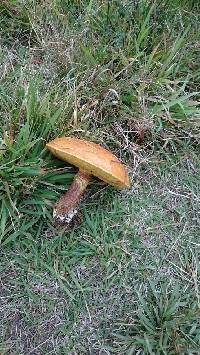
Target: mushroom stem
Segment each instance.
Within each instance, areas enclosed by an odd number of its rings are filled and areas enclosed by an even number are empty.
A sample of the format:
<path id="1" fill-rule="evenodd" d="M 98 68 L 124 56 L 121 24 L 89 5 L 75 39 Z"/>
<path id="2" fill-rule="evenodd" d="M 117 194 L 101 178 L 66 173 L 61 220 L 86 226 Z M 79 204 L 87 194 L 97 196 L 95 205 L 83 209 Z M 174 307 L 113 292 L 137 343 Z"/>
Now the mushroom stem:
<path id="1" fill-rule="evenodd" d="M 61 197 L 56 204 L 54 208 L 53 217 L 56 224 L 67 225 L 71 224 L 78 211 L 78 206 L 80 202 L 81 198 L 84 193 L 89 182 L 91 177 L 91 175 L 83 171 L 79 170 L 74 179 L 70 187 L 67 192 L 63 195 Z"/>

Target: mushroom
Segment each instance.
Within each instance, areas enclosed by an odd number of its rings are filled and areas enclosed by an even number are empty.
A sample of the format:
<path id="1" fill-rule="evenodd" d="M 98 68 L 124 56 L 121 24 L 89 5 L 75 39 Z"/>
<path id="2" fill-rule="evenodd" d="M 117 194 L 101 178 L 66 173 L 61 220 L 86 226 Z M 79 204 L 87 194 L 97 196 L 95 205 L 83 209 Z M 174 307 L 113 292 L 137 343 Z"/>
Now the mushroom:
<path id="1" fill-rule="evenodd" d="M 128 174 L 123 164 L 109 151 L 105 149 L 98 144 L 80 139 L 67 137 L 60 138 L 56 138 L 45 145 L 52 154 L 58 158 L 79 168 L 79 170 L 67 192 L 61 197 L 55 205 L 53 213 L 53 217 L 56 224 L 67 225 L 69 226 L 75 218 L 78 212 L 78 206 L 92 175 L 117 188 L 129 188 L 130 186 Z"/>

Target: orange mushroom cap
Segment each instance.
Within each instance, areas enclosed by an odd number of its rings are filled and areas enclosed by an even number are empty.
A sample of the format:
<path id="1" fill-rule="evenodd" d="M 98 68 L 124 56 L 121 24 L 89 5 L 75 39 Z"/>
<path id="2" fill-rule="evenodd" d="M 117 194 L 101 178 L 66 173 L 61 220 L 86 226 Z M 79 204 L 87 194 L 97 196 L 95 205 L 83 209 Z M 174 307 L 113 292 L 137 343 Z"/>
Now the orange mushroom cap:
<path id="1" fill-rule="evenodd" d="M 87 141 L 75 138 L 65 137 L 57 138 L 46 145 L 50 152 L 58 158 L 69 163 L 90 174 L 117 188 L 129 188 L 130 184 L 128 174 L 123 164 L 118 160 L 116 156 L 109 151 L 99 145 L 92 142 Z"/>

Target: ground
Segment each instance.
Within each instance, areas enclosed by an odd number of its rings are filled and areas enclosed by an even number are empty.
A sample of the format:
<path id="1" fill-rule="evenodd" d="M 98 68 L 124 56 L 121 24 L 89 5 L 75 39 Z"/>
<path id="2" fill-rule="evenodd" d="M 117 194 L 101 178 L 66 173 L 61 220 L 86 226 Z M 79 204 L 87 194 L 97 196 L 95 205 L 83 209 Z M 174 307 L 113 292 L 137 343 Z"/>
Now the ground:
<path id="1" fill-rule="evenodd" d="M 1 29 L 0 75 L 1 79 L 0 96 L 0 257 L 0 354 L 67 354 L 71 355 L 88 354 L 199 354 L 200 342 L 199 239 L 199 192 L 200 188 L 199 169 L 199 77 L 200 9 L 198 3 L 191 1 L 151 1 L 145 0 L 129 1 L 66 1 L 58 0 L 42 2 L 13 0 L 0 3 Z M 127 166 L 131 182 L 131 189 L 117 191 L 94 178 L 81 204 L 83 222 L 66 232 L 52 224 L 52 208 L 55 202 L 71 183 L 76 169 L 55 159 L 45 148 L 45 143 L 50 139 L 61 135 L 74 136 L 94 141 L 113 151 Z"/>

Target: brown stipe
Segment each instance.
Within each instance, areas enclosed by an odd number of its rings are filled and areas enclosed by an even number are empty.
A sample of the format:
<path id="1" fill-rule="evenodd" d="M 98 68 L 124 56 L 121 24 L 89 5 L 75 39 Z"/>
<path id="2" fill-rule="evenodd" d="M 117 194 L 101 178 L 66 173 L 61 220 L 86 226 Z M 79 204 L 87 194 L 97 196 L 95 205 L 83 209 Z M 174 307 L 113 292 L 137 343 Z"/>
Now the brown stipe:
<path id="1" fill-rule="evenodd" d="M 84 193 L 91 178 L 91 176 L 87 173 L 83 171 L 79 170 L 80 171 L 76 174 L 71 186 L 70 187 L 68 191 L 59 199 L 54 208 L 53 215 L 54 220 L 56 224 L 70 224 L 77 214 L 78 212 L 78 206 L 80 202 L 81 198 Z"/>

